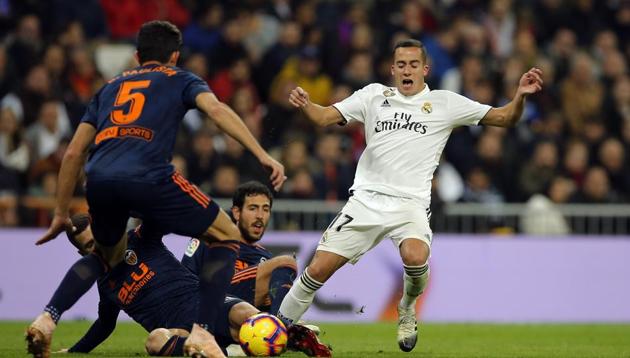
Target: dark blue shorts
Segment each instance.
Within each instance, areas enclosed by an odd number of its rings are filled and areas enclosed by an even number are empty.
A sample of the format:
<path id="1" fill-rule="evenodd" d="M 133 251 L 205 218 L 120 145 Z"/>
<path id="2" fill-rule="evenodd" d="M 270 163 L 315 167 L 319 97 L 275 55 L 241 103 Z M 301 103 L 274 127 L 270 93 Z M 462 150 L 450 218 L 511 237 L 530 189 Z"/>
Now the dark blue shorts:
<path id="1" fill-rule="evenodd" d="M 215 338 L 220 347 L 224 348 L 231 344 L 235 343 L 231 335 L 229 313 L 232 308 L 237 304 L 244 301 L 239 298 L 228 296 L 227 295 L 217 314 L 217 318 L 215 322 L 214 333 Z M 184 329 L 190 332 L 191 331 L 193 322 L 195 322 L 197 314 L 197 310 L 194 304 L 188 305 L 183 304 L 171 313 L 165 328 L 177 328 Z"/>
<path id="2" fill-rule="evenodd" d="M 236 296 L 253 305 L 254 305 L 255 295 L 256 280 L 258 265 L 254 265 L 242 270 L 235 273 L 232 279 L 231 284 L 227 291 L 229 295 Z"/>
<path id="3" fill-rule="evenodd" d="M 191 237 L 198 237 L 210 227 L 216 218 L 220 210 L 217 204 L 179 174 L 175 173 L 161 183 L 144 183 L 117 181 L 88 180 L 86 187 L 86 196 L 92 221 L 91 225 L 95 240 L 100 244 L 106 246 L 112 246 L 119 242 L 125 231 L 128 219 L 131 215 L 142 219 L 143 223 L 164 235 L 171 233 Z"/>

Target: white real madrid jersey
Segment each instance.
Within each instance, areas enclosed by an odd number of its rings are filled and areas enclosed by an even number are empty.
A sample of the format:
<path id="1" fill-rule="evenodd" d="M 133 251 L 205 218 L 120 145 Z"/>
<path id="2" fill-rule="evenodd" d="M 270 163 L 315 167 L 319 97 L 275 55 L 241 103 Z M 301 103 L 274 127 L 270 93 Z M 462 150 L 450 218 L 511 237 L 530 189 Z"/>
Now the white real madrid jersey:
<path id="1" fill-rule="evenodd" d="M 374 191 L 389 195 L 417 199 L 427 206 L 430 204 L 431 186 L 432 178 L 452 129 L 459 126 L 476 125 L 492 107 L 478 103 L 453 92 L 442 90 L 431 91 L 426 84 L 420 93 L 408 97 L 401 94 L 396 89 L 379 84 L 369 84 L 341 102 L 334 104 L 347 122 L 356 121 L 364 123 L 366 140 L 367 145 L 359 160 L 352 190 L 363 190 Z"/>

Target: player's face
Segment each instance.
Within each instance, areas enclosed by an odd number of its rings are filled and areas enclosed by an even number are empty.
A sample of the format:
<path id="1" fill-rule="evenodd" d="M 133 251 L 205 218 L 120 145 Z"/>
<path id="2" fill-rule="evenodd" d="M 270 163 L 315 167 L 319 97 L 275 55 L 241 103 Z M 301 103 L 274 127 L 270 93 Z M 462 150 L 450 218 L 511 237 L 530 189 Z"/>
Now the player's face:
<path id="1" fill-rule="evenodd" d="M 394 63 L 391 68 L 391 72 L 394 77 L 396 87 L 400 93 L 406 96 L 415 95 L 424 89 L 424 77 L 428 74 L 429 68 L 422 60 L 422 49 L 415 47 L 401 47 L 396 49 L 394 56 Z"/>
<path id="2" fill-rule="evenodd" d="M 266 228 L 270 218 L 271 208 L 271 204 L 269 199 L 266 195 L 260 194 L 256 194 L 258 195 L 246 196 L 242 209 L 236 208 L 233 209 L 233 214 L 237 222 L 238 227 L 245 240 L 252 242 L 260 240 Z"/>
<path id="3" fill-rule="evenodd" d="M 79 234 L 75 236 L 75 240 L 80 247 L 79 252 L 82 255 L 86 255 L 90 253 L 94 250 L 95 240 L 94 240 L 92 231 L 90 226 L 87 226 L 85 230 Z"/>

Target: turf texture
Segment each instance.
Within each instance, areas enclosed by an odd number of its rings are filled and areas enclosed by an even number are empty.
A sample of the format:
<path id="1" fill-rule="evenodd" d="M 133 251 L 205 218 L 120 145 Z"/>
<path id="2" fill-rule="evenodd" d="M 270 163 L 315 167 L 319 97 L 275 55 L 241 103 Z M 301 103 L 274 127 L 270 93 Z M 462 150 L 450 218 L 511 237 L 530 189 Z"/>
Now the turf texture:
<path id="1" fill-rule="evenodd" d="M 521 325 L 503 324 L 499 325 L 487 324 L 423 324 L 420 328 L 420 339 L 417 347 L 410 354 L 399 351 L 396 341 L 396 327 L 394 323 L 356 324 L 326 324 L 321 325 L 322 332 L 321 339 L 333 347 L 333 357 L 518 357 L 543 357 L 547 358 L 562 357 L 630 357 L 630 324 L 561 324 Z M 147 333 L 138 325 L 126 322 L 119 323 L 113 335 L 89 355 L 72 354 L 71 357 L 128 357 L 145 356 L 144 343 Z M 23 335 L 27 322 L 0 322 L 0 357 L 26 357 Z M 89 322 L 62 321 L 55 334 L 53 350 L 68 347 L 78 340 L 89 326 Z M 299 357 L 304 355 L 297 353 L 286 353 L 286 357 Z M 60 354 L 52 357 L 68 356 Z"/>

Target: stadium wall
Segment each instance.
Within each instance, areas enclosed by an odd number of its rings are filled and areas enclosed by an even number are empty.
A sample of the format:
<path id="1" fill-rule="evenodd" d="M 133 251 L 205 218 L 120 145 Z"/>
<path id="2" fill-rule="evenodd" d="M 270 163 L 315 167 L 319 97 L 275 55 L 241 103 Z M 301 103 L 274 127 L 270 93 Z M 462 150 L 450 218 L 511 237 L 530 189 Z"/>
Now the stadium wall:
<path id="1" fill-rule="evenodd" d="M 438 322 L 630 322 L 630 242 L 627 238 L 596 236 L 546 238 L 518 236 L 435 235 L 431 263 L 432 279 L 419 307 L 421 320 Z M 28 229 L 0 229 L 0 320 L 28 320 L 40 312 L 70 264 L 78 258 L 76 251 L 65 239 L 60 238 L 41 247 L 33 246 L 36 240 L 44 231 Z M 320 291 L 305 319 L 321 321 L 371 321 L 395 318 L 395 307 L 402 287 L 400 259 L 393 244 L 384 242 L 363 257 L 357 265 L 344 267 Z M 301 267 L 309 261 L 321 234 L 312 232 L 274 232 L 265 234 L 264 244 L 274 252 L 295 254 Z M 88 295 L 65 315 L 64 319 L 95 318 L 98 296 L 93 287 Z M 187 242 L 185 238 L 170 236 L 164 240 L 177 257 L 181 257 Z"/>

